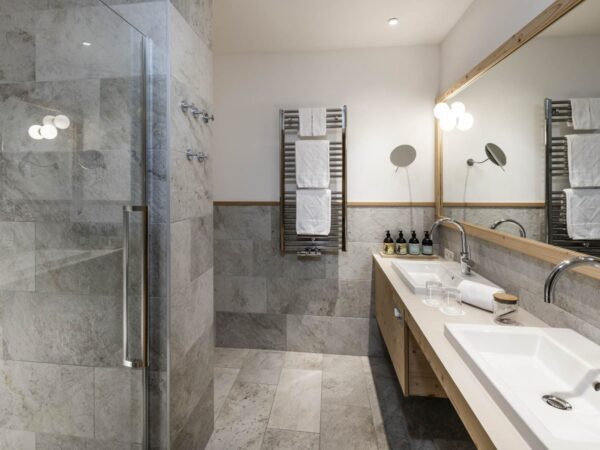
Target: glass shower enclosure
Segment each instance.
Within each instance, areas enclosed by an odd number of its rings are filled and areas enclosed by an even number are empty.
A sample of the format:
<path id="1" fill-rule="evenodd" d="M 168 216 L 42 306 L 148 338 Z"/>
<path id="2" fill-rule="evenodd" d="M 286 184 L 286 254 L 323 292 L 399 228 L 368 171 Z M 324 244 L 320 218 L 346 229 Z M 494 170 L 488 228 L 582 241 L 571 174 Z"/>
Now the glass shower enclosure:
<path id="1" fill-rule="evenodd" d="M 100 1 L 70 1 L 0 0 L 0 225 L 0 447 L 17 448 L 146 448 L 146 369 L 148 365 L 148 244 L 148 214 L 146 188 L 147 106 L 146 84 L 148 39 Z"/>

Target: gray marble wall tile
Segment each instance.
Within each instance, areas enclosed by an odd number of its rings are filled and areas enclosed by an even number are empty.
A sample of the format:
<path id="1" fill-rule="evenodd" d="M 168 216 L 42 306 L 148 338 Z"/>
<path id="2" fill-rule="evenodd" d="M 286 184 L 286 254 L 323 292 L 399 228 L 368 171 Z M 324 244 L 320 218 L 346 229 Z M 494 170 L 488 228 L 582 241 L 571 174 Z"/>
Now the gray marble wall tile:
<path id="1" fill-rule="evenodd" d="M 11 361 L 0 361 L 0 395 L 3 399 L 0 409 L 0 422 L 4 427 L 29 431 L 62 434 L 90 438 L 94 436 L 94 413 L 93 368 Z"/>
<path id="2" fill-rule="evenodd" d="M 3 308 L 2 328 L 4 337 L 4 350 L 6 359 L 94 366 L 119 365 L 121 358 L 121 298 L 115 297 L 64 295 L 0 291 Z"/>
<path id="3" fill-rule="evenodd" d="M 141 443 L 142 439 L 143 396 L 142 387 L 142 372 L 121 368 L 104 368 L 96 367 L 94 371 L 94 435 L 96 439 L 109 440 L 114 440 L 122 442 Z"/>
<path id="4" fill-rule="evenodd" d="M 215 299 L 219 299 L 218 303 L 214 303 L 217 311 L 230 312 L 267 313 L 267 279 L 262 277 L 215 276 Z"/>
<path id="5" fill-rule="evenodd" d="M 189 219 L 171 223 L 170 228 L 170 272 L 171 278 L 170 282 L 171 292 L 184 291 L 189 288 L 191 281 L 191 225 Z"/>
<path id="6" fill-rule="evenodd" d="M 169 436 L 170 432 L 169 425 L 169 409 L 168 392 L 167 371 L 153 371 L 151 370 L 147 372 L 148 376 L 148 407 L 151 412 L 148 417 L 148 441 L 150 449 L 169 449 Z"/>
<path id="7" fill-rule="evenodd" d="M 215 238 L 225 240 L 236 240 L 247 239 L 252 240 L 267 241 L 271 240 L 271 211 L 272 207 L 266 206 L 242 206 L 238 207 L 220 206 L 214 206 L 214 215 Z"/>
<path id="8" fill-rule="evenodd" d="M 258 348 L 280 350 L 286 350 L 286 316 L 275 314 L 260 314 L 217 312 L 216 316 L 217 338 L 217 345 L 221 347 L 252 348 Z"/>
<path id="9" fill-rule="evenodd" d="M 212 196 L 210 182 L 208 179 L 210 175 L 210 162 L 200 163 L 195 160 L 189 161 L 185 155 L 185 148 L 181 149 L 177 148 L 170 151 L 170 197 L 171 219 L 175 221 L 196 217 L 200 217 L 212 214 Z"/>
<path id="10" fill-rule="evenodd" d="M 190 266 L 191 274 L 193 280 L 213 267 L 214 258 L 213 253 L 214 244 L 213 243 L 213 219 L 212 214 L 207 216 L 192 219 L 190 224 L 191 242 L 191 262 Z"/>
<path id="11" fill-rule="evenodd" d="M 371 280 L 338 280 L 338 295 L 335 307 L 334 315 L 344 317 L 369 317 L 373 316 L 373 288 Z"/>
<path id="12" fill-rule="evenodd" d="M 278 247 L 271 241 L 253 241 L 254 245 L 254 259 L 253 274 L 257 276 L 282 277 L 300 279 L 321 278 L 325 278 L 328 258 L 322 258 L 318 260 L 298 259 L 296 255 L 288 254 L 282 256 Z"/>
<path id="13" fill-rule="evenodd" d="M 386 230 L 390 230 L 394 235 L 394 240 L 399 230 L 403 230 L 404 234 L 408 239 L 411 230 L 417 231 L 420 240 L 424 231 L 429 229 L 434 221 L 434 207 L 352 207 L 348 209 L 348 240 L 351 242 L 383 242 Z"/>
<path id="14" fill-rule="evenodd" d="M 8 450 L 10 449 L 31 450 L 36 450 L 36 438 L 35 433 L 26 431 L 0 428 L 0 448 Z"/>
<path id="15" fill-rule="evenodd" d="M 279 383 L 280 376 L 284 363 L 285 353 L 277 351 L 265 350 L 250 350 L 247 357 L 246 357 L 238 375 L 237 381 L 241 383 L 252 383 L 276 385 Z"/>
<path id="16" fill-rule="evenodd" d="M 301 314 L 330 316 L 333 315 L 338 295 L 338 285 L 337 280 L 323 279 L 311 279 L 307 280 L 288 278 L 271 278 L 268 282 L 268 312 L 279 314 Z"/>
<path id="17" fill-rule="evenodd" d="M 101 440 L 60 435 L 38 433 L 36 436 L 36 444 L 34 448 L 37 450 L 79 450 L 83 449 L 88 450 L 142 450 L 142 445 L 123 442 Z"/>
<path id="18" fill-rule="evenodd" d="M 372 254 L 381 250 L 382 244 L 376 243 L 359 243 L 353 242 L 348 244 L 348 251 L 340 253 L 338 257 L 327 259 L 327 278 L 338 278 L 344 280 L 352 279 L 353 280 L 370 280 L 372 276 Z"/>
<path id="19" fill-rule="evenodd" d="M 171 2 L 191 26 L 197 34 L 207 45 L 210 48 L 212 44 L 212 27 L 213 5 L 213 0 L 171 0 Z"/>
<path id="20" fill-rule="evenodd" d="M 35 288 L 35 224 L 28 222 L 0 222 L 0 289 L 7 290 L 33 291 Z"/>
<path id="21" fill-rule="evenodd" d="M 171 3 L 169 12 L 171 70 L 172 76 L 193 89 L 201 98 L 205 99 L 208 103 L 212 103 L 213 73 L 212 58 L 212 54 L 209 48 L 199 36 L 194 31 L 175 7 Z"/>
<path id="22" fill-rule="evenodd" d="M 223 275 L 232 276 L 250 276 L 254 274 L 254 262 L 255 256 L 253 242 L 245 240 L 220 240 L 216 239 L 214 242 L 214 260 L 215 274 L 219 276 Z"/>
<path id="23" fill-rule="evenodd" d="M 182 428 L 175 434 L 173 448 L 180 449 L 203 449 L 206 445 L 211 437 L 214 426 L 214 408 L 213 381 L 204 388 L 204 392 L 197 404 L 188 417 Z"/>

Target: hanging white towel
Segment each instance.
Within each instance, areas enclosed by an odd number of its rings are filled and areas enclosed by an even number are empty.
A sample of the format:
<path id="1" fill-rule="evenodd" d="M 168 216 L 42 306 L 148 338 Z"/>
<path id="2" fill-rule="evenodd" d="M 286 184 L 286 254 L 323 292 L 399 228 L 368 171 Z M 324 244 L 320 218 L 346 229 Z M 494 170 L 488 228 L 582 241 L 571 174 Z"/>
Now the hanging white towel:
<path id="1" fill-rule="evenodd" d="M 299 136 L 304 137 L 308 137 L 313 136 L 312 131 L 313 127 L 312 110 L 311 108 L 299 108 Z"/>
<path id="2" fill-rule="evenodd" d="M 312 108 L 312 136 L 325 136 L 327 133 L 326 112 L 326 108 L 321 107 L 319 108 Z"/>
<path id="3" fill-rule="evenodd" d="M 600 187 L 600 134 L 579 134 L 575 135 L 566 135 L 567 142 L 569 175 L 570 186 L 573 188 L 584 187 Z"/>
<path id="4" fill-rule="evenodd" d="M 296 191 L 296 233 L 299 235 L 316 235 L 325 236 L 329 235 L 331 227 L 331 191 L 328 189 L 301 189 Z"/>
<path id="5" fill-rule="evenodd" d="M 325 140 L 297 140 L 295 144 L 296 178 L 297 188 L 328 188 L 330 183 L 329 150 L 329 141 Z"/>
<path id="6" fill-rule="evenodd" d="M 576 99 L 570 99 L 571 104 L 573 128 L 577 130 L 585 130 L 600 129 L 600 98 L 580 98 Z"/>
<path id="7" fill-rule="evenodd" d="M 600 239 L 600 189 L 565 189 L 566 199 L 566 207 L 567 231 L 570 238 L 575 240 Z"/>

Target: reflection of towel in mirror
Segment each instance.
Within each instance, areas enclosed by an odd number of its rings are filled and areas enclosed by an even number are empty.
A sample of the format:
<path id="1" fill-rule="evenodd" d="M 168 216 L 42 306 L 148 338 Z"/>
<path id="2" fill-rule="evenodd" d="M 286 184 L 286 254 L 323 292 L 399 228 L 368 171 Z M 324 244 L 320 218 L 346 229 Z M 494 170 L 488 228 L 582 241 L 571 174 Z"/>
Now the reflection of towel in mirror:
<path id="1" fill-rule="evenodd" d="M 565 189 L 566 204 L 567 231 L 570 238 L 575 240 L 600 239 L 600 189 L 591 189 Z"/>
<path id="2" fill-rule="evenodd" d="M 600 98 L 580 98 L 576 99 L 571 99 L 572 120 L 573 128 L 577 130 L 583 130 L 600 129 Z"/>
<path id="3" fill-rule="evenodd" d="M 567 142 L 569 175 L 570 186 L 573 188 L 584 187 L 600 187 L 600 134 L 579 134 L 575 135 L 566 135 Z"/>
<path id="4" fill-rule="evenodd" d="M 331 191 L 328 189 L 301 189 L 296 191 L 296 233 L 299 235 L 321 235 L 325 236 L 329 235 L 331 226 Z"/>

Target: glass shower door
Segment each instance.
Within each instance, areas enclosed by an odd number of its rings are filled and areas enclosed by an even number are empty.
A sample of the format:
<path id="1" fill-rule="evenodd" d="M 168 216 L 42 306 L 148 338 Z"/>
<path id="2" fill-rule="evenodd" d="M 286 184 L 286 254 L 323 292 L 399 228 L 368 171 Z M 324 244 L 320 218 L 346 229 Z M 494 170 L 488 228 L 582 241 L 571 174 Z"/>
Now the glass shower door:
<path id="1" fill-rule="evenodd" d="M 79 448 L 139 448 L 145 445 L 147 340 L 147 300 L 146 115 L 144 36 L 101 2 L 18 2 L 0 1 L 0 36 L 4 40 L 0 50 L 0 321 L 0 442 L 10 442 L 14 448 L 28 448 L 33 441 L 38 447 Z"/>

